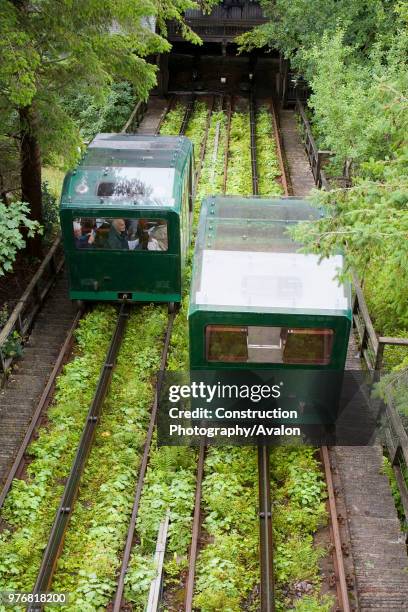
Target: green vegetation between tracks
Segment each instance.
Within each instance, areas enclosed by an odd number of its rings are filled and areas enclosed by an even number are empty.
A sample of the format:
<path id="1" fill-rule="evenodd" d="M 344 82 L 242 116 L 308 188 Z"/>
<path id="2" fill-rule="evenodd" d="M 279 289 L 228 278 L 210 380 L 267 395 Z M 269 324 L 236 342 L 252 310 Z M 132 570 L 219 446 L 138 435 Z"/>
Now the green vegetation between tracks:
<path id="1" fill-rule="evenodd" d="M 175 599 L 181 607 L 183 603 L 183 593 L 179 590 L 180 574 L 186 568 L 188 548 L 191 536 L 192 515 L 194 506 L 196 465 L 197 452 L 192 448 L 158 448 L 154 439 L 151 449 L 150 459 L 143 490 L 137 524 L 137 532 L 141 540 L 133 549 L 126 579 L 125 598 L 132 603 L 136 610 L 144 610 L 148 595 L 151 581 L 155 574 L 152 564 L 152 558 L 155 548 L 159 526 L 168 509 L 170 513 L 170 523 L 167 546 L 170 554 L 166 564 L 166 584 L 172 583 L 175 593 Z M 187 320 L 189 281 L 191 274 L 191 262 L 194 245 L 192 243 L 186 273 L 186 288 L 181 307 L 175 318 L 168 357 L 167 369 L 175 371 L 184 371 L 188 369 L 188 335 Z M 209 109 L 205 103 L 196 103 L 186 134 L 195 142 L 196 163 L 198 163 L 199 147 L 204 138 Z M 206 151 L 203 161 L 201 177 L 208 176 L 212 163 L 216 126 L 217 122 L 223 123 L 222 113 L 218 112 L 211 115 Z M 161 133 L 169 133 L 169 127 L 174 128 L 180 121 L 169 113 L 162 127 Z M 217 161 L 218 174 L 223 175 L 223 162 Z M 202 181 L 197 192 L 195 208 L 199 208 L 200 190 Z M 217 157 L 221 160 L 224 151 L 221 146 Z M 184 113 L 180 111 L 181 120 Z"/>
<path id="2" fill-rule="evenodd" d="M 252 191 L 251 149 L 249 116 L 249 112 L 232 112 L 229 139 L 228 160 L 226 194 L 235 194 L 250 195 Z"/>
<path id="3" fill-rule="evenodd" d="M 281 170 L 278 161 L 276 143 L 273 134 L 273 122 L 271 113 L 266 106 L 262 106 L 258 111 L 256 117 L 256 136 L 258 180 L 258 187 L 259 195 L 264 196 L 272 196 L 283 195 L 284 192 L 282 184 L 279 180 L 281 176 Z"/>
<path id="4" fill-rule="evenodd" d="M 49 412 L 47 426 L 41 429 L 38 440 L 30 445 L 28 453 L 32 460 L 27 469 L 27 477 L 23 480 L 16 479 L 7 498 L 1 514 L 0 551 L 0 590 L 11 590 L 32 591 L 39 568 L 43 551 L 62 494 L 64 481 L 68 475 L 84 422 L 97 382 L 114 326 L 115 312 L 113 308 L 99 306 L 82 320 L 76 333 L 76 358 L 64 368 L 64 372 L 58 379 L 55 401 Z"/>
<path id="5" fill-rule="evenodd" d="M 159 134 L 166 135 L 174 135 L 179 134 L 185 112 L 185 105 L 181 103 L 177 103 L 167 114 L 165 121 L 164 121 Z"/>

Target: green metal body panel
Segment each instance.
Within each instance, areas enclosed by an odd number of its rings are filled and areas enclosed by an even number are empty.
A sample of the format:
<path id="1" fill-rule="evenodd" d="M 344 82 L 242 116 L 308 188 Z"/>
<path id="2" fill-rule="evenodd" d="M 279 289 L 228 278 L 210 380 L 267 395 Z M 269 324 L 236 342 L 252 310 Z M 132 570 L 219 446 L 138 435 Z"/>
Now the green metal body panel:
<path id="1" fill-rule="evenodd" d="M 207 198 L 202 204 L 193 267 L 189 314 L 190 370 L 243 370 L 310 369 L 343 371 L 345 363 L 352 319 L 351 302 L 351 285 L 347 282 L 334 286 L 330 278 L 330 270 L 326 272 L 327 286 L 318 286 L 323 295 L 320 301 L 324 307 L 314 307 L 314 291 L 305 297 L 305 283 L 314 283 L 312 278 L 297 279 L 292 269 L 312 275 L 320 272 L 318 258 L 298 253 L 300 245 L 296 245 L 282 228 L 303 220 L 312 220 L 321 215 L 321 211 L 313 208 L 305 201 L 294 198 L 245 198 L 232 196 Z M 275 327 L 332 329 L 334 333 L 330 363 L 326 365 L 240 362 L 211 362 L 206 360 L 205 330 L 207 325 L 246 326 L 271 326 Z M 292 290 L 301 297 L 274 302 L 274 295 L 278 297 L 280 285 L 283 292 Z M 325 294 L 331 291 L 334 298 L 325 305 Z M 260 296 L 257 304 L 251 291 L 252 285 Z M 235 288 L 238 296 L 237 303 L 233 302 Z M 340 254 L 332 265 L 342 261 Z M 285 269 L 287 259 L 290 272 L 286 274 Z M 245 264 L 248 268 L 247 276 L 243 268 Z M 275 289 L 268 290 L 268 284 Z"/>
<path id="2" fill-rule="evenodd" d="M 191 239 L 193 148 L 192 144 L 186 137 L 171 137 L 100 134 L 92 142 L 77 169 L 68 173 L 65 178 L 61 197 L 60 214 L 63 242 L 69 276 L 70 298 L 75 299 L 97 301 L 118 301 L 124 293 L 131 302 L 180 302 L 182 296 L 183 272 L 189 244 Z M 86 218 L 111 220 L 118 219 L 135 220 L 139 219 L 164 220 L 167 224 L 167 235 L 168 247 L 166 251 L 134 250 L 117 250 L 109 248 L 76 248 L 73 230 L 73 221 Z M 145 195 L 139 196 L 101 197 L 98 193 L 99 186 L 138 181 L 140 185 L 145 178 Z"/>
<path id="3" fill-rule="evenodd" d="M 189 314 L 190 359 L 190 369 L 195 370 L 205 370 L 209 369 L 220 370 L 227 369 L 242 370 L 269 370 L 286 368 L 304 370 L 308 369 L 331 370 L 343 370 L 346 358 L 349 335 L 351 327 L 351 316 L 337 316 L 333 317 L 315 314 L 290 314 L 282 313 L 278 314 L 264 313 L 210 311 L 202 310 Z M 332 358 L 330 364 L 324 366 L 291 364 L 258 363 L 220 362 L 210 362 L 205 359 L 205 330 L 207 325 L 218 325 L 256 326 L 265 326 L 313 328 L 328 328 L 334 330 L 334 342 L 332 350 Z"/>

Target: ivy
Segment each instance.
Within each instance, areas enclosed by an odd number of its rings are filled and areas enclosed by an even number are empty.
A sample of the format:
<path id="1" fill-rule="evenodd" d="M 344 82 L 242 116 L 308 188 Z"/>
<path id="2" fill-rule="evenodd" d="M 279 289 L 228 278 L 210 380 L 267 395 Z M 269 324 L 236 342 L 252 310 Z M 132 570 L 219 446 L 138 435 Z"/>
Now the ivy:
<path id="1" fill-rule="evenodd" d="M 9 205 L 0 202 L 0 276 L 3 276 L 6 272 L 10 272 L 18 251 L 25 247 L 26 243 L 25 239 L 22 234 L 23 229 L 26 233 L 27 237 L 32 237 L 41 231 L 39 223 L 29 218 L 29 206 L 25 203 L 16 201 Z"/>

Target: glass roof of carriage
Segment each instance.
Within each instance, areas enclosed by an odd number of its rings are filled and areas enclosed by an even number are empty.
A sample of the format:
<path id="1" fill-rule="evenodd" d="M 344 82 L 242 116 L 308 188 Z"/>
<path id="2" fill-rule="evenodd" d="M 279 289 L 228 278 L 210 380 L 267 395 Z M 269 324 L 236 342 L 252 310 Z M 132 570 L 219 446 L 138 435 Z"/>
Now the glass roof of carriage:
<path id="1" fill-rule="evenodd" d="M 98 134 L 90 144 L 77 168 L 67 174 L 64 182 L 61 199 L 61 208 L 75 208 L 113 205 L 117 207 L 139 205 L 157 207 L 174 207 L 177 202 L 177 190 L 180 189 L 179 179 L 185 164 L 192 151 L 192 144 L 186 137 L 122 134 Z"/>
<path id="2" fill-rule="evenodd" d="M 190 312 L 198 309 L 203 310 L 246 311 L 343 314 L 350 309 L 351 297 L 349 283 L 338 283 L 335 277 L 343 268 L 343 258 L 340 254 L 319 261 L 319 255 L 299 253 L 300 245 L 293 241 L 288 232 L 289 228 L 301 221 L 314 221 L 324 213 L 305 201 L 294 198 L 246 198 L 234 197 L 208 197 L 202 204 L 195 255 L 190 305 Z"/>

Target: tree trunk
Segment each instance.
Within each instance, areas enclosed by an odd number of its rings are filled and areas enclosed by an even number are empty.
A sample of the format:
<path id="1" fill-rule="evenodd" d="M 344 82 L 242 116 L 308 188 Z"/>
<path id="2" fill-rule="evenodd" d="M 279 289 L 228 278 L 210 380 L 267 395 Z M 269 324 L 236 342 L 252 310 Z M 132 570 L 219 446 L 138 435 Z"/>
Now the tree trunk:
<path id="1" fill-rule="evenodd" d="M 42 223 L 42 203 L 41 180 L 41 155 L 39 143 L 36 134 L 36 128 L 35 113 L 31 105 L 19 109 L 21 141 L 20 155 L 21 169 L 21 185 L 22 201 L 27 202 L 30 206 L 30 218 Z M 41 237 L 38 235 L 27 240 L 27 249 L 29 254 L 36 257 L 41 257 L 42 253 L 41 244 Z"/>

